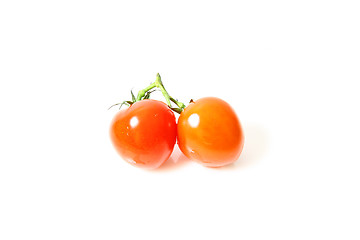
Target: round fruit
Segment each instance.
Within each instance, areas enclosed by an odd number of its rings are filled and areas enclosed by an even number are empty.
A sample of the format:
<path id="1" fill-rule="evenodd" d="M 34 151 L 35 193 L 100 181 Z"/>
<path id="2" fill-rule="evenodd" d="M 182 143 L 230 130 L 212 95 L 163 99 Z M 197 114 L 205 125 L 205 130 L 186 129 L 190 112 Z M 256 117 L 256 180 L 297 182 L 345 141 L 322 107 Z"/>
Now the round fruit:
<path id="1" fill-rule="evenodd" d="M 228 103 L 218 98 L 212 97 L 205 97 L 189 104 L 180 115 L 178 122 L 178 145 L 182 152 L 189 158 L 199 162 L 208 167 L 220 167 L 232 163 L 238 159 L 243 148 L 244 142 L 244 134 L 239 119 L 234 111 Z"/>
<path id="2" fill-rule="evenodd" d="M 129 108 L 119 111 L 114 118 L 111 125 L 110 132 L 111 139 L 114 146 L 117 151 L 123 159 L 132 164 L 141 167 L 153 169 L 158 167 L 169 158 L 173 150 L 176 139 L 176 120 L 174 114 L 171 110 L 165 103 L 155 100 L 143 100 L 133 103 Z"/>

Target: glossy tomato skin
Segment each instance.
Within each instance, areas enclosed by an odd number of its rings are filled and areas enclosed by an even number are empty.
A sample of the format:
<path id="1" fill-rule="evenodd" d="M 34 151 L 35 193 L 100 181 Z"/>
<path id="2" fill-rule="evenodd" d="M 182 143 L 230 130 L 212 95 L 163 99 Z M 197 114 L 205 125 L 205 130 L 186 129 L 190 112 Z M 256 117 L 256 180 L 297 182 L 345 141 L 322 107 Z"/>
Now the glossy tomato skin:
<path id="1" fill-rule="evenodd" d="M 131 105 L 129 108 L 119 111 L 114 118 L 111 124 L 110 131 L 110 137 L 115 148 L 122 158 L 128 162 L 136 166 L 151 169 L 157 168 L 169 158 L 173 150 L 176 140 L 176 131 L 177 133 L 176 120 L 174 114 L 171 110 L 165 103 L 155 100 L 142 100 Z"/>
<path id="2" fill-rule="evenodd" d="M 208 167 L 219 167 L 230 164 L 238 159 L 242 151 L 244 144 L 244 135 L 242 127 L 236 114 L 228 103 L 218 98 L 212 97 L 205 97 L 189 104 L 180 115 L 178 122 L 178 133 L 177 137 L 179 147 L 184 154 L 189 158 L 194 160 Z"/>

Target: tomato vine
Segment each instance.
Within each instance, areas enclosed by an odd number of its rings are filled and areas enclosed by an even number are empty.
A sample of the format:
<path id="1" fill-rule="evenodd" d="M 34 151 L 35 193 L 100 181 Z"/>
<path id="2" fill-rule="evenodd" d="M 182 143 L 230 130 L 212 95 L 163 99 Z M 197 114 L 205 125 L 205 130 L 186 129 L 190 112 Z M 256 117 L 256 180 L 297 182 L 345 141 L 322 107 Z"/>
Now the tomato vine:
<path id="1" fill-rule="evenodd" d="M 145 88 L 139 91 L 136 97 L 135 96 L 133 92 L 131 90 L 132 101 L 124 101 L 120 103 L 117 103 L 111 106 L 110 107 L 109 109 L 115 106 L 120 105 L 119 109 L 124 105 L 130 106 L 131 105 L 136 102 L 146 99 L 150 99 L 150 94 L 156 90 L 156 89 L 160 90 L 165 99 L 168 106 L 175 112 L 179 113 L 179 114 L 183 111 L 186 106 L 185 104 L 181 102 L 169 95 L 162 82 L 161 77 L 159 73 L 157 73 L 155 81 Z M 173 107 L 171 103 L 172 102 L 178 107 Z"/>

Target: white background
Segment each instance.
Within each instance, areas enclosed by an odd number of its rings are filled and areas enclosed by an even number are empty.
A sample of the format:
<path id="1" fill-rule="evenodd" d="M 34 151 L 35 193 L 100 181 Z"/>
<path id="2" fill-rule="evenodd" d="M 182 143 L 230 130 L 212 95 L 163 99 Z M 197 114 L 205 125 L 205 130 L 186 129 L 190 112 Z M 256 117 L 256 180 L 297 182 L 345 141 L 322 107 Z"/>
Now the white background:
<path id="1" fill-rule="evenodd" d="M 197 1 L 5 1 L 0 4 L 0 239 L 274 239 L 360 239 L 359 175 L 360 165 L 359 89 L 360 71 L 360 9 L 358 1 Z M 246 140 L 243 153 L 236 164 L 220 169 L 205 168 L 188 160 L 176 149 L 169 161 L 160 169 L 153 171 L 138 169 L 128 164 L 117 155 L 109 141 L 108 128 L 116 109 L 106 110 L 110 105 L 129 98 L 131 88 L 136 92 L 154 80 L 158 71 L 169 93 L 184 102 L 206 96 L 217 96 L 229 102 L 236 111 L 244 127 Z"/>

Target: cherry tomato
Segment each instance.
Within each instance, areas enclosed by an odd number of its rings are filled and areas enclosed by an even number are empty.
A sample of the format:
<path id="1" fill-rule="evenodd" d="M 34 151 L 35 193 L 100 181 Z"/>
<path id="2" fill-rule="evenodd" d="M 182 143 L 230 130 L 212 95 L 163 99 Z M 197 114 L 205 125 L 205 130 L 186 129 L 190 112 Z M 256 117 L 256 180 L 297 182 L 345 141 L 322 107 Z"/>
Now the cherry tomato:
<path id="1" fill-rule="evenodd" d="M 228 103 L 218 98 L 212 97 L 205 97 L 189 104 L 180 115 L 178 122 L 178 144 L 181 151 L 189 158 L 199 162 L 208 167 L 220 167 L 232 163 L 238 159 L 243 148 L 244 142 L 244 136 L 241 124 L 235 112 Z"/>
<path id="2" fill-rule="evenodd" d="M 165 103 L 155 100 L 142 100 L 133 104 L 129 108 L 119 111 L 112 121 L 110 132 L 111 139 L 114 146 L 117 151 L 123 159 L 132 164 L 140 167 L 153 169 L 158 167 L 169 158 L 173 150 L 176 140 L 176 120 L 174 114 L 171 110 Z"/>

